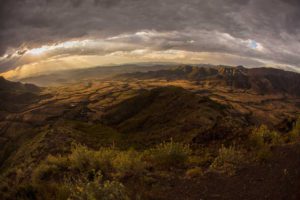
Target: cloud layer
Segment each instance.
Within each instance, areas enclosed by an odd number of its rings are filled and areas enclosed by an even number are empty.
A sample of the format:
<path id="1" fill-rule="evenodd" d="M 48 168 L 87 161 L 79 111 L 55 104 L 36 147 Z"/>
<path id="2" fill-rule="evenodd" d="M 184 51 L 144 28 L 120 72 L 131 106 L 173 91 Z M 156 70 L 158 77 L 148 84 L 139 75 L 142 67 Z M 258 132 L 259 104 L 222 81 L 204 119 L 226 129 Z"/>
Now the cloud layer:
<path id="1" fill-rule="evenodd" d="M 233 57 L 239 57 L 250 62 L 260 64 L 271 63 L 298 67 L 300 62 L 300 2 L 295 0 L 184 0 L 67 0 L 1 0 L 0 5 L 0 56 L 0 71 L 7 71 L 36 60 L 27 55 L 30 49 L 39 48 L 43 46 L 51 47 L 47 53 L 47 58 L 68 55 L 97 55 L 101 56 L 117 52 L 130 55 L 130 52 L 139 50 L 144 53 L 169 51 L 195 53 L 229 54 Z M 75 42 L 73 46 L 66 47 L 62 45 L 68 42 Z"/>

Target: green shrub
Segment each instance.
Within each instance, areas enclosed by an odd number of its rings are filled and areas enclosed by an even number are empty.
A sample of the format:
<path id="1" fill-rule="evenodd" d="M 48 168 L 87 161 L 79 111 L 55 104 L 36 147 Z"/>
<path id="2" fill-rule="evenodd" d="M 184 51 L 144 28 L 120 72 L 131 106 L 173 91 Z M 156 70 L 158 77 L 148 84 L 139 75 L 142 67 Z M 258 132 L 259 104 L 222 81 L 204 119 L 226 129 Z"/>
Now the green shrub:
<path id="1" fill-rule="evenodd" d="M 114 171 L 121 175 L 138 171 L 135 165 L 140 160 L 136 154 L 132 152 L 117 152 L 116 150 L 108 149 L 102 149 L 99 151 L 93 151 L 80 147 L 75 149 L 69 156 L 63 157 L 57 157 L 49 156 L 46 161 L 39 165 L 34 172 L 33 177 L 33 181 L 38 193 L 38 197 L 42 199 L 72 199 L 76 200 L 87 199 L 122 200 L 128 199 L 125 187 L 120 183 L 116 181 L 102 181 L 102 175 L 100 170 L 95 170 L 92 168 L 100 168 L 98 164 L 109 162 L 108 166 L 113 166 L 109 171 Z M 65 167 L 65 163 L 70 166 L 72 167 Z M 113 155 L 113 157 L 108 158 L 108 155 Z M 87 154 L 91 156 L 89 160 Z M 96 162 L 92 162 L 94 158 Z"/>
<path id="2" fill-rule="evenodd" d="M 187 161 L 191 152 L 189 146 L 171 141 L 172 142 L 159 144 L 156 147 L 141 153 L 134 150 L 122 151 L 111 148 L 103 148 L 97 151 L 89 149 L 87 147 L 79 145 L 74 145 L 70 154 L 65 156 L 48 156 L 48 158 L 37 166 L 32 175 L 33 184 L 36 188 L 38 192 L 38 196 L 42 199 L 121 199 L 129 199 L 125 187 L 118 181 L 128 177 L 141 178 L 145 170 L 146 161 L 156 166 L 169 168 L 176 166 L 183 166 Z"/>
<path id="3" fill-rule="evenodd" d="M 86 179 L 77 179 L 76 182 L 71 184 L 70 187 L 71 193 L 69 198 L 67 199 L 72 200 L 125 200 L 129 200 L 129 198 L 126 189 L 122 183 L 115 181 L 103 181 L 101 175 L 99 175 L 92 181 L 90 181 Z"/>
<path id="4" fill-rule="evenodd" d="M 32 179 L 35 184 L 39 184 L 41 182 L 46 182 L 51 180 L 49 179 L 51 179 L 58 174 L 60 174 L 59 169 L 56 165 L 50 165 L 45 163 L 41 163 L 34 171 L 32 177 Z"/>
<path id="5" fill-rule="evenodd" d="M 272 155 L 272 152 L 270 148 L 271 145 L 281 144 L 283 140 L 283 139 L 277 132 L 269 130 L 266 125 L 262 125 L 259 127 L 254 129 L 251 134 L 249 139 L 252 147 L 254 151 L 254 158 L 260 162 L 264 162 L 270 159 Z"/>
<path id="6" fill-rule="evenodd" d="M 269 160 L 272 156 L 272 152 L 269 146 L 265 146 L 259 149 L 255 152 L 256 154 L 256 159 L 261 162 L 264 162 Z"/>
<path id="7" fill-rule="evenodd" d="M 49 180 L 50 178 L 55 177 L 61 173 L 76 173 L 80 172 L 81 173 L 92 172 L 92 171 L 96 172 L 101 171 L 101 173 L 107 177 L 111 176 L 113 174 L 119 177 L 132 176 L 140 175 L 142 172 L 145 166 L 144 162 L 142 160 L 142 154 L 132 150 L 126 151 L 120 151 L 115 149 L 107 148 L 103 148 L 97 151 L 91 150 L 84 146 L 78 145 L 74 146 L 70 155 L 62 157 L 63 156 L 56 156 L 58 157 L 50 156 L 48 157 L 45 162 L 41 163 L 35 170 L 33 176 L 33 178 L 36 182 Z"/>
<path id="8" fill-rule="evenodd" d="M 10 192 L 11 187 L 9 185 L 7 181 L 9 180 L 5 179 L 3 178 L 5 177 L 0 176 L 0 197 L 4 199 L 8 199 L 8 197 L 11 191 Z"/>
<path id="9" fill-rule="evenodd" d="M 294 141 L 294 140 L 299 138 L 300 136 L 300 118 L 299 116 L 295 123 L 293 129 L 289 132 L 288 137 L 290 141 Z"/>
<path id="10" fill-rule="evenodd" d="M 132 176 L 139 176 L 143 171 L 145 167 L 145 165 L 143 161 L 142 162 L 142 158 L 141 154 L 135 151 L 131 150 L 127 151 L 119 152 L 116 156 L 112 161 L 113 168 L 114 168 L 117 173 L 117 175 L 121 177 Z"/>
<path id="11" fill-rule="evenodd" d="M 145 159 L 150 163 L 156 167 L 162 168 L 181 167 L 185 165 L 188 160 L 190 153 L 191 155 L 191 150 L 188 145 L 177 143 L 172 141 L 167 143 L 165 142 L 156 146 L 156 147 L 149 150 L 145 151 Z"/>
<path id="12" fill-rule="evenodd" d="M 61 173 L 67 170 L 70 164 L 69 160 L 65 157 L 59 156 L 55 157 L 51 155 L 46 158 L 45 162 L 44 162 L 37 166 L 33 173 L 32 178 L 34 183 L 37 183 L 47 181 L 54 178 L 58 176 L 60 176 Z"/>
<path id="13" fill-rule="evenodd" d="M 68 158 L 70 162 L 70 167 L 77 170 L 81 171 L 85 171 L 94 168 L 93 164 L 94 164 L 96 157 L 95 159 L 96 154 L 95 151 L 90 150 L 86 147 L 81 145 L 76 145 L 72 147 L 72 152 L 68 157 Z"/>
<path id="14" fill-rule="evenodd" d="M 46 160 L 46 163 L 51 165 L 55 165 L 59 168 L 64 169 L 69 167 L 69 159 L 68 161 L 67 157 L 64 157 L 60 155 L 57 156 L 49 155 Z"/>
<path id="15" fill-rule="evenodd" d="M 52 199 L 59 200 L 68 200 L 69 196 L 70 196 L 71 192 L 69 188 L 66 184 L 62 183 L 51 182 L 51 183 L 42 184 L 38 185 L 34 185 L 37 191 L 36 197 L 38 198 L 36 199 L 50 200 L 54 200 Z"/>
<path id="16" fill-rule="evenodd" d="M 250 141 L 251 146 L 255 148 L 262 148 L 266 145 L 272 145 L 281 143 L 281 139 L 279 134 L 277 132 L 269 130 L 267 126 L 266 125 L 262 125 L 259 127 L 254 129 L 251 134 L 249 139 Z"/>
<path id="17" fill-rule="evenodd" d="M 99 170 L 104 174 L 108 176 L 112 171 L 113 170 L 113 166 L 112 162 L 115 157 L 119 154 L 119 151 L 111 148 L 101 148 L 100 150 L 93 152 L 95 153 L 92 163 L 93 161 L 93 167 L 96 171 Z"/>
<path id="18" fill-rule="evenodd" d="M 235 172 L 238 166 L 245 161 L 243 154 L 239 151 L 237 150 L 233 147 L 225 148 L 223 145 L 219 150 L 218 155 L 214 160 L 210 167 L 211 170 L 216 171 L 230 175 L 236 174 L 235 173 Z"/>
<path id="19" fill-rule="evenodd" d="M 18 186 L 17 187 L 15 192 L 16 192 L 15 196 L 16 198 L 17 199 L 29 200 L 36 199 L 36 193 L 37 193 L 35 188 L 31 185 L 29 184 L 22 184 Z"/>
<path id="20" fill-rule="evenodd" d="M 80 199 L 89 200 L 99 199 L 108 200 L 129 200 L 126 189 L 116 178 L 132 177 L 133 176 L 138 177 L 143 173 L 145 166 L 144 161 L 142 161 L 142 154 L 133 150 L 121 151 L 110 148 L 103 148 L 97 151 L 91 150 L 84 146 L 78 145 L 74 145 L 70 154 L 65 156 L 48 156 L 46 160 L 36 167 L 32 175 L 33 185 L 37 192 L 37 199 L 59 199 L 63 200 L 70 199 L 82 200 Z M 20 190 L 20 195 L 33 195 L 31 190 Z"/>
<path id="21" fill-rule="evenodd" d="M 189 178 L 193 178 L 198 177 L 203 175 L 203 170 L 199 167 L 194 167 L 196 168 L 188 169 L 186 172 L 186 177 Z"/>
<path id="22" fill-rule="evenodd" d="M 198 166 L 207 167 L 213 162 L 214 158 L 214 157 L 211 153 L 207 152 L 204 152 L 199 155 L 195 156 L 195 155 L 189 157 L 188 161 L 188 165 L 191 166 Z"/>
<path id="23" fill-rule="evenodd" d="M 101 171 L 105 175 L 109 176 L 110 173 L 114 173 L 122 177 L 128 175 L 132 175 L 140 173 L 144 169 L 144 165 L 141 159 L 141 154 L 137 152 L 132 150 L 126 151 L 120 151 L 115 149 L 109 148 L 102 148 L 98 151 L 94 151 L 90 150 L 83 146 L 75 146 L 69 158 L 72 167 L 81 171 L 86 171 L 90 170 Z"/>

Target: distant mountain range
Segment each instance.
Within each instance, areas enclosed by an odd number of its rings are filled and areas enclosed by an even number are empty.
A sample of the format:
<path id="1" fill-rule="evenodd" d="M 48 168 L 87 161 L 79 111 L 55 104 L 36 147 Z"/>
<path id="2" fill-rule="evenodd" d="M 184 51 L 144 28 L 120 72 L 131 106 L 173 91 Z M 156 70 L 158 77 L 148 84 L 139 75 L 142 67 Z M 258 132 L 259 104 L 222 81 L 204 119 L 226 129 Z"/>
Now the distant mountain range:
<path id="1" fill-rule="evenodd" d="M 185 80 L 196 81 L 200 84 L 214 86 L 224 86 L 233 89 L 251 90 L 261 94 L 271 94 L 278 93 L 296 96 L 300 96 L 300 74 L 298 73 L 271 68 L 246 68 L 242 66 L 233 67 L 229 66 L 202 66 L 198 67 L 196 66 L 184 65 L 171 69 L 167 69 L 155 71 L 143 72 L 129 73 L 120 75 L 119 77 L 126 78 L 148 79 Z"/>
<path id="2" fill-rule="evenodd" d="M 299 73 L 272 68 L 246 68 L 242 66 L 232 67 L 233 66 L 203 64 L 191 65 L 182 65 L 174 63 L 136 63 L 117 66 L 107 66 L 84 69 L 66 70 L 44 75 L 35 76 L 18 79 L 18 81 L 35 84 L 39 86 L 52 86 L 63 85 L 67 83 L 75 83 L 82 80 L 101 79 L 123 78 L 152 79 L 181 80 L 186 80 L 195 81 L 199 84 L 211 87 L 227 87 L 234 90 L 236 89 L 254 91 L 259 94 L 273 94 L 278 93 L 296 96 L 300 96 L 300 75 Z"/>
<path id="3" fill-rule="evenodd" d="M 127 64 L 115 66 L 99 66 L 90 68 L 78 69 L 73 69 L 54 72 L 49 74 L 37 75 L 19 79 L 15 79 L 18 81 L 35 84 L 39 86 L 53 86 L 62 85 L 68 83 L 75 83 L 82 80 L 91 79 L 99 79 L 110 78 L 118 74 L 126 73 L 141 72 L 145 72 L 151 70 L 156 70 L 167 69 L 178 66 L 178 64 L 170 63 L 136 63 L 134 64 Z"/>

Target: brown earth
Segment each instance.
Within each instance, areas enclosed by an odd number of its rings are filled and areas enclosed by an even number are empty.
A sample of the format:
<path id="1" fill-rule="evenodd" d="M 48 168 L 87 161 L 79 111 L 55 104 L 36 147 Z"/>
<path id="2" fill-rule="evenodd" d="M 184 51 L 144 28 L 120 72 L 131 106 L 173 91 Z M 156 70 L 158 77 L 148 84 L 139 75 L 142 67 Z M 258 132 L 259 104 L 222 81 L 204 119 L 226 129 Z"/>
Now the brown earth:
<path id="1" fill-rule="evenodd" d="M 237 172 L 234 176 L 230 177 L 214 173 L 207 174 L 200 178 L 192 179 L 183 178 L 167 179 L 164 180 L 159 184 L 167 186 L 162 191 L 153 189 L 152 193 L 150 192 L 153 197 L 161 197 L 156 199 L 190 200 L 210 199 L 235 200 L 243 199 L 248 200 L 296 200 L 300 199 L 300 168 L 300 144 L 293 144 L 278 147 L 274 147 L 273 151 L 274 155 L 267 163 L 245 166 Z"/>

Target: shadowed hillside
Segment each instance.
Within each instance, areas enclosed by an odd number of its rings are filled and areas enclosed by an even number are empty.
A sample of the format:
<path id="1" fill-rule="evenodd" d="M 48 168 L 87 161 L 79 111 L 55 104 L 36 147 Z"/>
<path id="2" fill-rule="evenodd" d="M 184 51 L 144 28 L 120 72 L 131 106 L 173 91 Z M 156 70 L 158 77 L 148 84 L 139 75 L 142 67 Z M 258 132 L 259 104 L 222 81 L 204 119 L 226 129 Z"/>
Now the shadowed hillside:
<path id="1" fill-rule="evenodd" d="M 10 92 L 22 93 L 23 92 L 39 92 L 40 90 L 40 88 L 32 84 L 23 84 L 19 82 L 12 82 L 7 80 L 2 77 L 0 77 L 0 91 L 3 92 L 5 91 Z"/>
<path id="2" fill-rule="evenodd" d="M 156 143 L 157 140 L 162 141 L 171 138 L 181 141 L 192 142 L 190 141 L 198 142 L 202 144 L 207 144 L 212 141 L 223 140 L 237 136 L 242 133 L 241 128 L 246 127 L 248 123 L 244 116 L 228 106 L 223 105 L 208 98 L 199 96 L 191 92 L 178 87 L 163 87 L 148 91 L 144 91 L 140 94 L 117 105 L 108 110 L 104 117 L 104 122 L 109 125 L 115 127 L 120 131 L 131 135 L 134 137 L 139 137 L 150 143 Z M 235 130 L 234 135 L 227 132 Z M 222 134 L 218 132 L 222 129 Z"/>
<path id="3" fill-rule="evenodd" d="M 40 88 L 32 84 L 23 84 L 19 82 L 13 82 L 6 80 L 2 77 L 0 77 L 0 111 L 3 111 L 14 112 L 18 110 L 23 109 L 26 105 L 30 104 L 39 99 L 38 94 L 41 90 Z M 1 119 L 1 114 L 0 117 Z"/>

